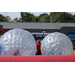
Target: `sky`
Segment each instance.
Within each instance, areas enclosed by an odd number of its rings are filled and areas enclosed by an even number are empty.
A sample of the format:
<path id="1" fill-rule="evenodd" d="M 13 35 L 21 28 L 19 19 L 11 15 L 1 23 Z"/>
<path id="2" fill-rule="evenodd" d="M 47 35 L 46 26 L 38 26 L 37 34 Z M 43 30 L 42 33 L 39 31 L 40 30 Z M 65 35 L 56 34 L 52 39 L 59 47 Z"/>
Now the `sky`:
<path id="1" fill-rule="evenodd" d="M 20 12 L 0 12 L 0 14 L 1 14 L 5 16 L 10 16 L 12 20 L 13 19 L 17 17 L 20 18 L 21 16 L 20 17 Z M 50 14 L 50 12 L 29 12 L 32 13 L 36 16 L 39 16 L 40 14 L 45 13 Z M 71 13 L 73 16 L 75 13 L 75 12 L 68 12 Z"/>

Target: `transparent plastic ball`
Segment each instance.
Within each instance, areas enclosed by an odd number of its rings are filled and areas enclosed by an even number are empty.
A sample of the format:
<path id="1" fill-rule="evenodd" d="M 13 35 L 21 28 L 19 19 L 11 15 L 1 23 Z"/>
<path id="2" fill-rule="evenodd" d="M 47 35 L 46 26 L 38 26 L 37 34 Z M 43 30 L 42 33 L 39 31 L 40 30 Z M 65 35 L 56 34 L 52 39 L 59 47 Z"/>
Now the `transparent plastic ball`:
<path id="1" fill-rule="evenodd" d="M 0 43 L 0 57 L 2 53 L 3 44 L 2 46 L 1 42 L 1 40 Z"/>
<path id="2" fill-rule="evenodd" d="M 68 36 L 65 35 L 65 34 L 57 32 L 53 32 L 55 33 L 51 33 L 46 36 L 43 40 L 41 44 L 41 49 L 42 55 L 72 55 L 73 51 L 73 46 L 71 41 Z"/>
<path id="3" fill-rule="evenodd" d="M 2 46 L 3 44 L 2 53 L 3 57 L 5 55 L 6 56 L 10 56 L 14 55 L 14 52 L 18 50 L 19 50 L 19 52 L 21 56 L 30 55 L 35 55 L 36 53 L 36 45 L 35 40 L 33 36 L 30 32 L 27 31 L 22 29 L 17 28 L 15 29 L 10 30 L 4 34 L 1 38 L 1 41 L 0 39 Z"/>

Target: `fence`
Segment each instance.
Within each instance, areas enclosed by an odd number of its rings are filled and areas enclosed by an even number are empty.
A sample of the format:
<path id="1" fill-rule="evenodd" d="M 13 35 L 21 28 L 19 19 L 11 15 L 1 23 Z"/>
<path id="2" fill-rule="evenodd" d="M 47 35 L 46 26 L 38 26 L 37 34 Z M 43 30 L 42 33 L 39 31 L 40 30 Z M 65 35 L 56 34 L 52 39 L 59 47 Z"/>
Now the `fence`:
<path id="1" fill-rule="evenodd" d="M 75 62 L 75 55 L 38 55 L 36 56 L 0 56 L 0 62 Z"/>

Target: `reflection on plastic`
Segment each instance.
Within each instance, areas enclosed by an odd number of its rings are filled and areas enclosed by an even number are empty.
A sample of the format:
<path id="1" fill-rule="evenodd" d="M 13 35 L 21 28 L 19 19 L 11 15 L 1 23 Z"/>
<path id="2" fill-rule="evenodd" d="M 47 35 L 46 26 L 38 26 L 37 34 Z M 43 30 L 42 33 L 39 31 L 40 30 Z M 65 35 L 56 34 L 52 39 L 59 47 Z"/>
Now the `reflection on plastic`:
<path id="1" fill-rule="evenodd" d="M 2 50 L 3 46 L 4 45 L 0 44 L 0 56 L 2 54 Z"/>
<path id="2" fill-rule="evenodd" d="M 57 32 L 53 32 L 55 33 L 48 34 L 43 40 L 41 45 L 41 49 L 42 55 L 72 55 L 73 51 L 73 46 L 71 40 L 64 34 Z"/>
<path id="3" fill-rule="evenodd" d="M 16 50 L 17 51 L 19 48 L 20 55 L 24 56 L 27 55 L 35 55 L 36 51 L 36 47 L 35 40 L 32 34 L 29 32 L 25 30 L 16 28 L 16 29 L 9 30 L 8 32 L 7 32 L 2 36 L 0 42 L 1 40 L 1 44 L 3 44 L 2 53 L 3 57 L 4 55 L 8 56 L 12 56 Z"/>

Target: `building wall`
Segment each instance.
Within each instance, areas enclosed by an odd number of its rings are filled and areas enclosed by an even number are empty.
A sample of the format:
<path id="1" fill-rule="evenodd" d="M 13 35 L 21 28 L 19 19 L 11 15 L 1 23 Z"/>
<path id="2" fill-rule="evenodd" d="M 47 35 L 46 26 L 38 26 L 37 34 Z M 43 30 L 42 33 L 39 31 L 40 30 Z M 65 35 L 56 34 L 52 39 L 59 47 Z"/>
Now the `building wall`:
<path id="1" fill-rule="evenodd" d="M 20 22 L 16 23 L 6 22 L 0 22 L 0 25 L 3 25 L 3 28 L 10 28 L 8 29 L 13 28 L 19 28 L 32 29 L 60 29 L 64 26 L 75 27 L 75 23 L 38 23 L 26 22 L 22 22 L 24 23 Z"/>
<path id="2" fill-rule="evenodd" d="M 73 32 L 74 34 L 75 30 L 75 23 L 28 23 L 30 22 L 26 23 L 28 22 L 20 23 L 14 23 L 4 22 L 0 22 L 0 29 L 1 31 L 0 35 L 4 34 L 4 31 L 2 30 L 9 30 L 15 28 L 22 28 L 29 31 L 30 32 L 41 32 L 42 33 L 44 31 L 48 32 L 46 33 L 55 32 L 60 32 L 65 34 L 68 35 L 68 32 Z"/>
<path id="3" fill-rule="evenodd" d="M 0 22 L 0 28 L 1 32 L 0 35 L 1 35 L 5 32 L 2 30 L 9 30 L 15 28 L 22 28 L 31 32 L 41 32 L 42 34 L 43 31 L 50 32 L 61 32 L 67 35 L 69 31 L 70 32 L 75 32 L 75 23 L 26 23 L 28 22 L 24 23 L 14 23 L 4 22 Z"/>

